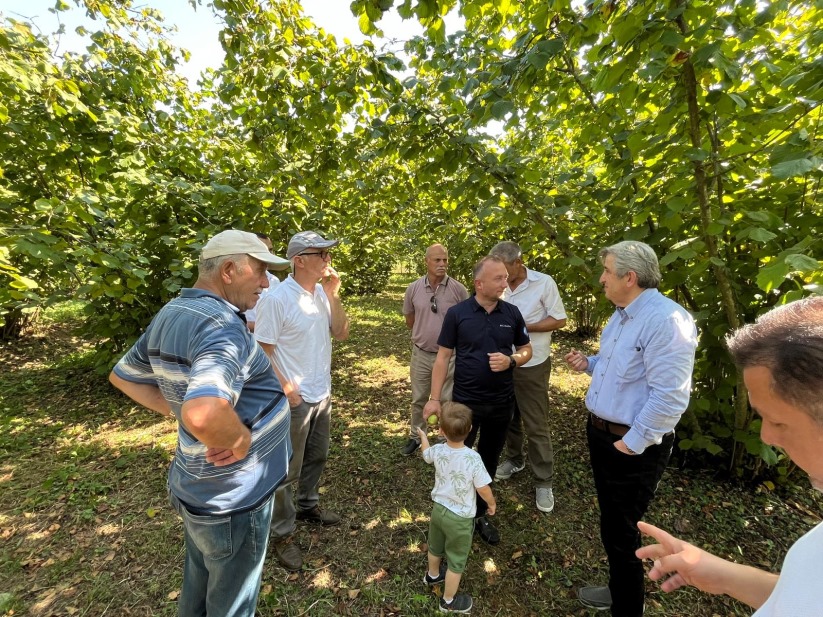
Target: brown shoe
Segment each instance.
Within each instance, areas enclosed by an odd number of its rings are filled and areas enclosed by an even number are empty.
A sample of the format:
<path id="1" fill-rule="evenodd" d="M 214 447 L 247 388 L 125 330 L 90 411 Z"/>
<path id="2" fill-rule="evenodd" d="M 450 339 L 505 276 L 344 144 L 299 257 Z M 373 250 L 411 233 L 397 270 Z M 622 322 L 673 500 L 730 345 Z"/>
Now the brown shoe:
<path id="1" fill-rule="evenodd" d="M 298 571 L 302 569 L 303 561 L 301 552 L 297 545 L 293 543 L 291 536 L 274 542 L 274 546 L 277 556 L 278 562 L 286 569 L 290 571 Z"/>
<path id="2" fill-rule="evenodd" d="M 324 526 L 331 526 L 339 524 L 341 520 L 340 515 L 332 511 L 320 508 L 318 504 L 312 508 L 307 510 L 301 510 L 297 512 L 296 519 L 320 524 Z"/>

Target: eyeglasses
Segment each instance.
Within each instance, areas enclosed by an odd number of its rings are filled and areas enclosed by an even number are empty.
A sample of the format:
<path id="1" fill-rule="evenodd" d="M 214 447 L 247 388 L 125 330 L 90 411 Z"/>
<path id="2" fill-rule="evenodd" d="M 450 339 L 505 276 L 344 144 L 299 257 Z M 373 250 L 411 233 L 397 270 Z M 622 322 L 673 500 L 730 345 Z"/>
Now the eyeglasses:
<path id="1" fill-rule="evenodd" d="M 432 312 L 436 314 L 438 311 L 436 296 L 434 294 L 430 299 L 430 308 Z"/>
<path id="2" fill-rule="evenodd" d="M 322 250 L 318 252 L 306 252 L 300 253 L 296 256 L 304 256 L 319 255 L 321 258 L 321 260 L 325 260 L 330 254 L 330 250 Z"/>

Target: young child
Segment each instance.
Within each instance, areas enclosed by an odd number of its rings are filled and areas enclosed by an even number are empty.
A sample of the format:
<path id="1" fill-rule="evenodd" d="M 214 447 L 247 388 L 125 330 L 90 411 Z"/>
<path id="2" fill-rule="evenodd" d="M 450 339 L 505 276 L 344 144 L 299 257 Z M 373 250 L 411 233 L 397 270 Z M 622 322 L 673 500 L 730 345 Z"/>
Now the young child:
<path id="1" fill-rule="evenodd" d="M 472 599 L 469 594 L 457 592 L 471 547 L 476 509 L 475 490 L 488 504 L 488 515 L 495 515 L 496 502 L 489 485 L 491 480 L 478 453 L 463 444 L 472 427 L 472 411 L 464 405 L 452 402 L 445 402 L 440 413 L 440 433 L 446 437 L 447 442 L 430 446 L 425 432 L 418 428 L 424 461 L 435 466 L 435 485 L 431 495 L 434 502 L 428 538 L 428 570 L 423 580 L 428 586 L 446 582 L 439 606 L 441 612 L 468 613 L 472 607 Z M 440 570 L 443 557 L 447 562 L 446 572 Z"/>

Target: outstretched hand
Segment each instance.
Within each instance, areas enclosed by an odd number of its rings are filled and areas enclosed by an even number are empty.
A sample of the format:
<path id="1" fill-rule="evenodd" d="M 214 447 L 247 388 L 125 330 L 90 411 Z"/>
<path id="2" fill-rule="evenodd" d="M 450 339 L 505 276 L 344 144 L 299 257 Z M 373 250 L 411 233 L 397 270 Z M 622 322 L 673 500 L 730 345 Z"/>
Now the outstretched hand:
<path id="1" fill-rule="evenodd" d="M 662 579 L 661 588 L 664 592 L 671 592 L 681 587 L 689 585 L 710 593 L 723 593 L 719 583 L 722 579 L 725 569 L 730 563 L 645 522 L 638 522 L 638 528 L 642 533 L 655 539 L 659 543 L 642 547 L 636 551 L 636 556 L 641 559 L 653 559 L 654 564 L 648 575 L 651 580 L 656 581 Z"/>

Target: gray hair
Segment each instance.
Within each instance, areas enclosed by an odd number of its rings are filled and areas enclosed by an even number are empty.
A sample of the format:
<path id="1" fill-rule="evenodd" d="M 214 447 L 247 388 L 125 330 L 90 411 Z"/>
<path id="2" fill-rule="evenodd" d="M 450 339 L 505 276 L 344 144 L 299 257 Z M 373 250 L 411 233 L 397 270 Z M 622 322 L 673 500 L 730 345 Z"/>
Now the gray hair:
<path id="1" fill-rule="evenodd" d="M 488 262 L 505 263 L 501 257 L 494 255 L 489 255 L 480 259 L 475 265 L 473 269 L 473 279 L 477 280 L 479 275 L 482 271 L 486 263 Z"/>
<path id="2" fill-rule="evenodd" d="M 497 244 L 490 250 L 489 255 L 497 256 L 501 258 L 505 263 L 509 264 L 513 263 L 522 256 L 522 251 L 520 247 L 517 243 L 510 241 L 502 241 Z"/>
<path id="3" fill-rule="evenodd" d="M 607 256 L 613 256 L 617 276 L 621 278 L 631 271 L 637 275 L 638 286 L 644 289 L 658 288 L 662 277 L 659 268 L 657 256 L 651 247 L 644 243 L 636 241 L 623 241 L 607 247 L 600 250 L 598 254 L 600 260 L 603 264 Z"/>
<path id="4" fill-rule="evenodd" d="M 823 426 L 823 296 L 814 296 L 778 307 L 759 317 L 754 324 L 748 324 L 727 337 L 727 345 L 735 363 L 742 369 L 760 366 L 768 369 L 772 376 L 771 390 L 781 399 L 804 411 L 819 424 Z"/>
<path id="5" fill-rule="evenodd" d="M 230 261 L 238 266 L 244 263 L 248 260 L 248 256 L 244 254 L 233 254 L 204 259 L 199 260 L 199 276 L 210 277 L 214 275 L 221 267 L 225 262 Z"/>

